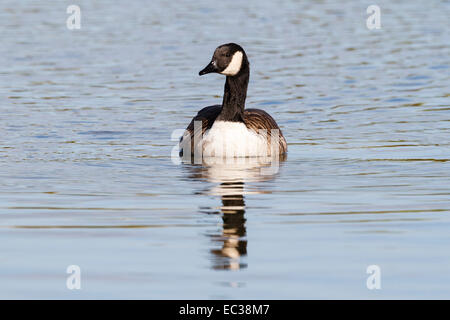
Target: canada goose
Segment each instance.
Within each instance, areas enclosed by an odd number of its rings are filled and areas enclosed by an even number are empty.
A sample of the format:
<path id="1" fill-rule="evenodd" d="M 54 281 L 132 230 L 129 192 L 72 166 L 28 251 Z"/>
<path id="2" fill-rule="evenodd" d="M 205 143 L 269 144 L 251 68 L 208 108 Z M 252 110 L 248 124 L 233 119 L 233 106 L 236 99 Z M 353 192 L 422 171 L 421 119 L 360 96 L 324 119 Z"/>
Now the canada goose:
<path id="1" fill-rule="evenodd" d="M 242 47 L 234 43 L 220 45 L 215 51 L 211 61 L 204 69 L 199 72 L 200 76 L 209 73 L 219 73 L 226 76 L 222 105 L 215 105 L 203 108 L 192 120 L 180 141 L 180 157 L 184 151 L 194 155 L 194 153 L 204 156 L 235 157 L 246 157 L 284 155 L 287 151 L 286 140 L 274 119 L 265 111 L 258 109 L 244 109 L 250 70 L 247 56 Z M 271 145 L 272 138 L 276 139 Z"/>

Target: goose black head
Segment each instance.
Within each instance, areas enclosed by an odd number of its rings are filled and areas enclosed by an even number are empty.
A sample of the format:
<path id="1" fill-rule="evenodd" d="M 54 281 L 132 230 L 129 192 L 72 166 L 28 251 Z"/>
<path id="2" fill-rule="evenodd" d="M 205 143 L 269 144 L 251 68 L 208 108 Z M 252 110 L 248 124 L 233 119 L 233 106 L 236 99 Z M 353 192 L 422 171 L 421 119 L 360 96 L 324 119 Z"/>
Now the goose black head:
<path id="1" fill-rule="evenodd" d="M 234 43 L 229 43 L 220 46 L 216 49 L 214 53 L 211 61 L 204 69 L 199 72 L 199 75 L 203 75 L 209 73 L 219 73 L 228 76 L 234 76 L 238 74 L 244 66 L 248 65 L 248 61 L 245 52 L 242 47 Z"/>

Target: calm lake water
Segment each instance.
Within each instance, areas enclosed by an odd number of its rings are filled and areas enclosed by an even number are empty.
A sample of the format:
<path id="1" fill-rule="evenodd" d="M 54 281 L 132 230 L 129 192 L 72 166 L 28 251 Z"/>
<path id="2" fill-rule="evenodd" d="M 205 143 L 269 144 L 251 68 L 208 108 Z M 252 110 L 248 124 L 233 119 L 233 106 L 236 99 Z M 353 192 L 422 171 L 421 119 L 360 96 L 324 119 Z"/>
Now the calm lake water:
<path id="1" fill-rule="evenodd" d="M 360 1 L 153 1 L 2 1 L 0 5 L 0 93 L 0 298 L 206 298 L 273 298 L 450 298 L 450 1 L 376 1 L 381 9 L 381 30 L 369 30 L 366 25 L 368 2 Z M 219 75 L 197 76 L 219 44 L 236 41 L 246 49 L 252 67 L 247 106 L 267 110 L 277 120 L 288 142 L 289 154 L 276 173 L 262 175 L 258 162 L 228 166 L 212 163 L 202 165 L 176 164 L 171 160 L 173 130 L 184 129 L 195 113 L 204 106 L 220 103 L 225 79 Z M 81 7 L 81 30 L 66 29 L 67 5 L 74 3 Z M 66 284 L 68 265 L 81 267 L 81 290 L 68 290 Z M 369 290 L 366 285 L 368 265 L 381 267 L 381 290 Z"/>

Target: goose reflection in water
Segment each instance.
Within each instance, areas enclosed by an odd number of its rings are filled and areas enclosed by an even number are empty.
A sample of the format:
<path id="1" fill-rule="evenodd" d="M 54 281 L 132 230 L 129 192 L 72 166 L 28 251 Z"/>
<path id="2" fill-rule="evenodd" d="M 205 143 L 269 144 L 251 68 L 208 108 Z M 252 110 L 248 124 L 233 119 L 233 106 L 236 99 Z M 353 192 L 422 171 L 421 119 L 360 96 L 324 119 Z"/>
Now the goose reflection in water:
<path id="1" fill-rule="evenodd" d="M 270 193 L 270 191 L 256 188 L 256 185 L 252 185 L 252 191 L 246 190 L 245 185 L 274 179 L 278 173 L 279 166 L 285 159 L 285 155 L 279 160 L 275 161 L 271 158 L 247 158 L 235 159 L 231 161 L 218 158 L 205 158 L 202 165 L 186 165 L 189 171 L 189 178 L 196 180 L 206 181 L 216 183 L 212 188 L 208 188 L 200 192 L 199 194 L 220 196 L 221 201 L 220 212 L 215 208 L 201 211 L 210 214 L 221 214 L 222 218 L 222 229 L 218 232 L 209 235 L 213 243 L 213 247 L 210 251 L 212 255 L 213 269 L 220 270 L 238 270 L 248 267 L 244 260 L 247 255 L 247 234 L 245 212 L 245 200 L 244 196 L 247 194 L 257 194 Z"/>

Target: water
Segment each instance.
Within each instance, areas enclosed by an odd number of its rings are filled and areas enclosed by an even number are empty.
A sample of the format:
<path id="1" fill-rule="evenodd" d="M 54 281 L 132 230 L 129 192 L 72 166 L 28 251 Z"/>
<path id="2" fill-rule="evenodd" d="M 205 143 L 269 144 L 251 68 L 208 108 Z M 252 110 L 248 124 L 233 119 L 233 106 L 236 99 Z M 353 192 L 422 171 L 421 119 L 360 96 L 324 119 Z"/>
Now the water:
<path id="1" fill-rule="evenodd" d="M 377 1 L 381 9 L 381 30 L 366 29 L 366 4 L 359 1 L 282 1 L 276 4 L 269 1 L 130 1 L 76 1 L 82 11 L 81 30 L 66 29 L 68 2 L 3 0 L 0 6 L 0 82 L 0 298 L 450 298 L 450 141 L 450 42 L 449 29 L 450 3 L 446 1 Z M 216 45 L 233 41 L 242 45 L 248 53 L 252 71 L 246 107 L 261 108 L 273 114 L 288 141 L 289 155 L 274 174 L 261 176 L 258 162 L 235 166 L 174 164 L 171 160 L 173 129 L 183 129 L 200 108 L 221 102 L 224 78 L 218 75 L 197 76 L 198 71 L 208 63 Z M 82 290 L 67 290 L 68 265 L 80 265 Z M 381 290 L 367 290 L 368 265 L 381 267 Z"/>

